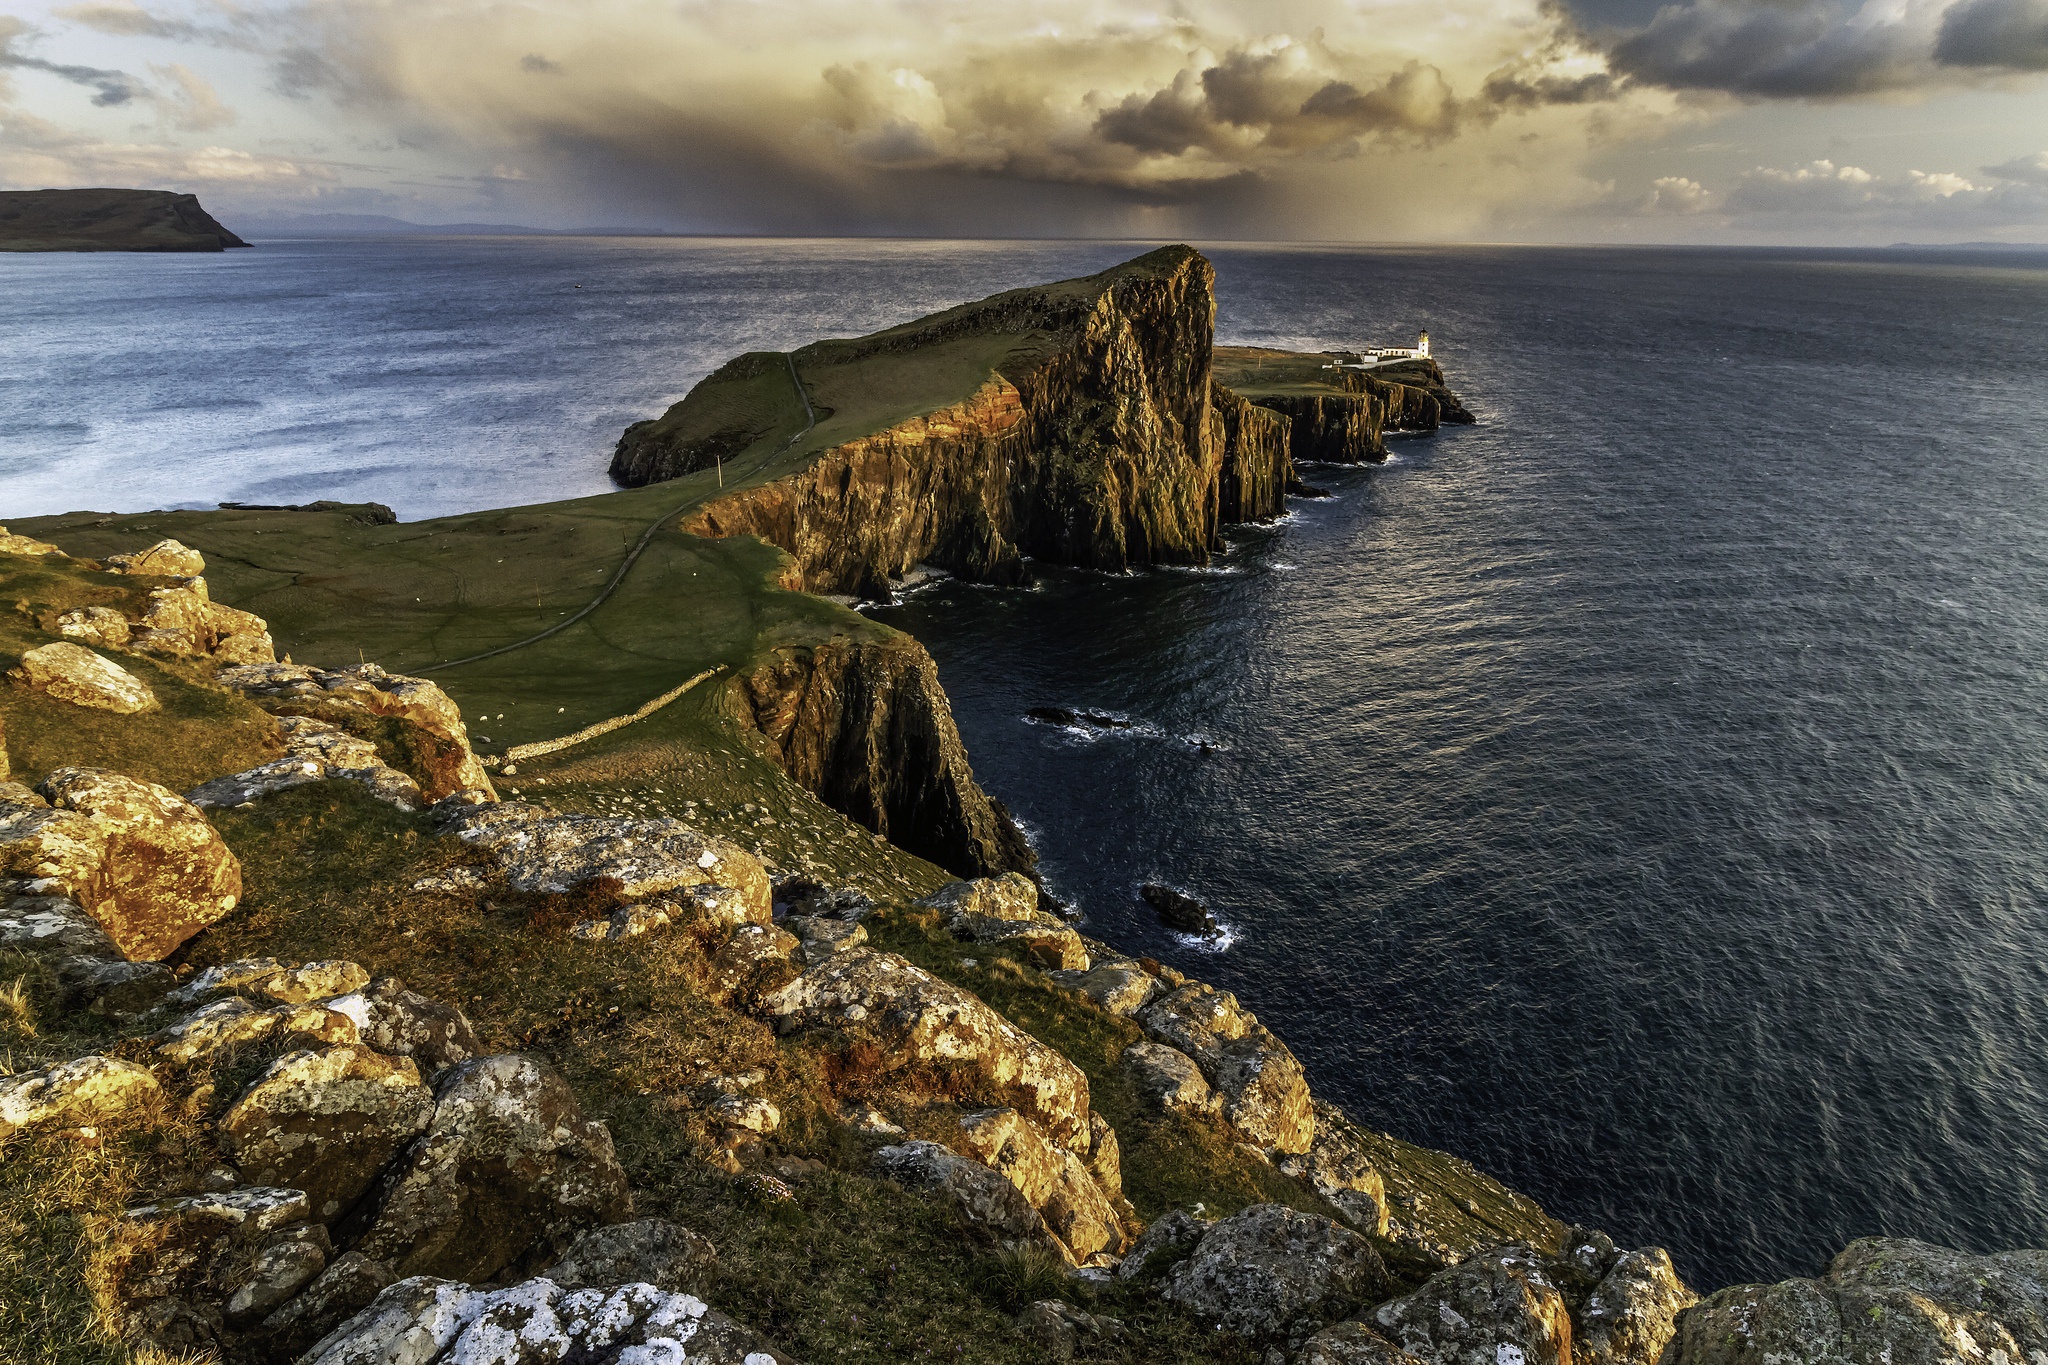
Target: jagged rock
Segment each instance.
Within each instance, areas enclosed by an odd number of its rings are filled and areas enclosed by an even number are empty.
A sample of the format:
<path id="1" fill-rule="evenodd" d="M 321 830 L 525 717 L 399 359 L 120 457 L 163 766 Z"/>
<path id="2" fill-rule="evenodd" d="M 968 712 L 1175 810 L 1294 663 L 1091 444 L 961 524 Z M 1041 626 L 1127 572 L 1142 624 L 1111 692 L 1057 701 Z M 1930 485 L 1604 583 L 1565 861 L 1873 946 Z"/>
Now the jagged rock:
<path id="1" fill-rule="evenodd" d="M 152 1036 L 157 1054 L 175 1062 L 188 1063 L 280 1034 L 296 1034 L 309 1044 L 348 1045 L 361 1041 L 354 1021 L 340 1012 L 318 1005 L 280 1005 L 263 1011 L 238 998 L 231 998 L 210 1004 Z"/>
<path id="2" fill-rule="evenodd" d="M 1511 1244 L 1468 1259 L 1431 1277 L 1414 1293 L 1380 1306 L 1371 1316 L 1371 1323 L 1398 1347 L 1430 1365 L 1569 1365 L 1573 1358 L 1573 1329 L 1566 1303 L 1542 1255 L 1525 1246 Z"/>
<path id="3" fill-rule="evenodd" d="M 53 555 L 64 557 L 62 552 L 54 545 L 28 537 L 10 533 L 4 526 L 0 526 L 0 553 L 34 557 Z"/>
<path id="4" fill-rule="evenodd" d="M 621 907 L 605 919 L 580 921 L 570 929 L 570 937 L 589 941 L 618 941 L 642 935 L 671 925 L 671 916 L 667 902 L 657 901 Z"/>
<path id="5" fill-rule="evenodd" d="M 1282 1172 L 1311 1186 L 1357 1227 L 1375 1236 L 1386 1236 L 1389 1224 L 1389 1205 L 1383 1179 L 1361 1139 L 1363 1133 L 1334 1106 L 1319 1100 L 1312 1102 L 1316 1121 L 1313 1140 L 1307 1153 L 1284 1156 L 1277 1164 Z"/>
<path id="6" fill-rule="evenodd" d="M 801 915 L 792 915 L 783 921 L 783 927 L 799 939 L 798 959 L 804 966 L 815 965 L 838 953 L 862 946 L 869 940 L 866 930 L 857 920 L 843 920 Z"/>
<path id="7" fill-rule="evenodd" d="M 79 645 L 63 640 L 28 650 L 8 676 L 28 688 L 73 705 L 122 714 L 133 714 L 155 709 L 158 704 L 152 690 L 124 668 Z"/>
<path id="8" fill-rule="evenodd" d="M 1146 1273 L 1156 1273 L 1190 1255 L 1213 1224 L 1213 1220 L 1202 1218 L 1188 1211 L 1176 1209 L 1169 1212 L 1153 1222 L 1130 1248 L 1117 1270 L 1118 1278 L 1128 1280 Z"/>
<path id="9" fill-rule="evenodd" d="M 330 1222 L 351 1208 L 400 1149 L 426 1127 L 436 1103 L 411 1058 L 390 1058 L 359 1045 L 284 1055 L 251 1083 L 220 1122 L 220 1128 L 242 1172 L 260 1184 L 288 1186 L 305 1190 L 315 1217 Z"/>
<path id="10" fill-rule="evenodd" d="M 1679 1279 L 1668 1253 L 1661 1248 L 1623 1252 L 1580 1309 L 1572 1356 L 1577 1365 L 1656 1365 L 1675 1332 L 1677 1316 L 1699 1300 Z"/>
<path id="11" fill-rule="evenodd" d="M 1165 1108 L 1193 1113 L 1216 1114 L 1222 1107 L 1200 1070 L 1186 1054 L 1161 1044 L 1138 1042 L 1127 1048 L 1119 1061 L 1141 1092 L 1153 1095 Z"/>
<path id="12" fill-rule="evenodd" d="M 876 905 L 871 897 L 854 888 L 829 888 L 807 879 L 794 879 L 777 886 L 776 905 L 790 917 L 805 916 L 828 920 L 857 922 L 874 912 Z"/>
<path id="13" fill-rule="evenodd" d="M 157 1080 L 147 1069 L 104 1056 L 90 1055 L 0 1079 L 0 1140 L 22 1129 L 60 1122 L 76 1126 L 128 1111 L 155 1098 L 161 1092 Z"/>
<path id="14" fill-rule="evenodd" d="M 1324 1329 L 1306 1341 L 1296 1365 L 1424 1365 L 1420 1361 L 1400 1349 L 1361 1321 L 1346 1321 Z M 1510 1357 L 1500 1356 L 1494 1365 L 1508 1365 Z"/>
<path id="15" fill-rule="evenodd" d="M 388 1267 L 352 1251 L 331 1260 L 310 1284 L 262 1321 L 262 1330 L 273 1345 L 294 1357 L 341 1322 L 369 1305 L 394 1279 Z"/>
<path id="16" fill-rule="evenodd" d="M 285 715 L 278 721 L 287 756 L 236 774 L 210 780 L 188 793 L 187 798 L 203 808 L 244 806 L 278 792 L 317 781 L 333 779 L 357 782 L 379 799 L 410 812 L 422 809 L 428 802 L 418 783 L 409 775 L 386 764 L 375 745 L 330 722 L 309 717 Z"/>
<path id="17" fill-rule="evenodd" d="M 324 764 L 315 759 L 286 756 L 241 772 L 209 780 L 187 792 L 186 799 L 201 809 L 231 808 L 248 805 L 276 793 L 327 779 L 331 775 Z"/>
<path id="18" fill-rule="evenodd" d="M 119 611 L 103 606 L 89 606 L 61 613 L 57 619 L 57 632 L 71 642 L 84 646 L 96 646 L 108 648 L 121 648 L 128 645 L 132 632 L 128 619 Z"/>
<path id="19" fill-rule="evenodd" d="M 438 802 L 455 793 L 474 789 L 496 800 L 488 776 L 473 751 L 458 708 L 434 682 L 388 673 L 374 663 L 343 670 L 322 670 L 294 664 L 258 663 L 225 668 L 216 680 L 283 714 L 308 714 L 317 719 L 340 722 L 352 715 L 390 718 L 402 722 L 408 752 L 401 766 L 417 780 L 427 802 Z"/>
<path id="20" fill-rule="evenodd" d="M 1146 883 L 1140 887 L 1141 897 L 1153 908 L 1163 926 L 1183 933 L 1207 937 L 1214 937 L 1219 931 L 1216 921 L 1202 902 L 1172 887 L 1158 883 Z"/>
<path id="21" fill-rule="evenodd" d="M 322 1339 L 304 1358 L 304 1365 L 545 1365 L 564 1360 L 625 1365 L 788 1365 L 787 1358 L 765 1345 L 749 1331 L 690 1295 L 666 1293 L 648 1284 L 567 1290 L 543 1278 L 492 1291 L 420 1276 L 390 1285 L 365 1309 Z"/>
<path id="22" fill-rule="evenodd" d="M 1018 1334 L 1033 1346 L 1041 1359 L 1064 1361 L 1073 1359 L 1079 1343 L 1079 1331 L 1063 1310 L 1068 1306 L 1055 1300 L 1033 1302 L 1015 1316 L 1013 1325 Z"/>
<path id="23" fill-rule="evenodd" d="M 90 1007 L 95 1012 L 120 1017 L 142 1013 L 153 1007 L 176 983 L 170 971 L 159 963 L 130 962 L 122 958 L 103 928 L 79 906 L 61 896 L 24 894 L 25 882 L 16 879 L 0 890 L 0 945 L 41 959 L 57 975 L 66 1008 Z"/>
<path id="24" fill-rule="evenodd" d="M 1085 970 L 1062 970 L 1051 973 L 1051 979 L 1062 986 L 1085 994 L 1099 1007 L 1123 1017 L 1132 1017 L 1164 991 L 1160 981 L 1133 960 L 1125 958 L 1106 959 L 1102 953 L 1091 950 L 1092 966 Z"/>
<path id="25" fill-rule="evenodd" d="M 1075 1264 L 1081 1264 L 1100 1251 L 1120 1251 L 1124 1240 L 1116 1210 L 1081 1160 L 1068 1150 L 1051 1145 L 1014 1109 L 1003 1108 L 971 1112 L 960 1119 L 961 1145 L 965 1152 L 1011 1181 L 1039 1213 Z"/>
<path id="26" fill-rule="evenodd" d="M 662 1219 L 654 1218 L 590 1229 L 575 1240 L 565 1256 L 542 1275 L 566 1290 L 642 1282 L 669 1292 L 687 1292 L 706 1277 L 716 1262 L 716 1251 L 710 1242 L 680 1225 Z"/>
<path id="27" fill-rule="evenodd" d="M 109 556 L 103 562 L 108 571 L 126 574 L 139 574 L 170 577 L 189 577 L 204 574 L 205 562 L 200 552 L 190 549 L 174 539 L 167 538 L 143 550 Z"/>
<path id="28" fill-rule="evenodd" d="M 356 963 L 340 960 L 317 961 L 290 968 L 275 958 L 240 959 L 203 969 L 171 996 L 175 1002 L 194 1003 L 213 991 L 229 989 L 259 995 L 278 1003 L 299 1004 L 320 1001 L 357 990 L 369 981 L 369 974 Z"/>
<path id="29" fill-rule="evenodd" d="M 345 1226 L 345 1241 L 367 1256 L 390 1263 L 398 1275 L 444 1274 L 469 1280 L 489 1279 L 535 1255 L 556 1252 L 584 1227 L 629 1216 L 631 1199 L 607 1129 L 584 1116 L 567 1084 L 545 1061 L 509 1053 L 457 1064 L 437 1082 L 435 1110 L 426 1130 L 391 1167 Z"/>
<path id="30" fill-rule="evenodd" d="M 1725 1288 L 1678 1314 L 1675 1334 L 1662 1358 L 1672 1365 L 1940 1365 L 1967 1362 L 2033 1362 L 2048 1350 L 2048 1250 L 2018 1250 L 1980 1256 L 1904 1238 L 1866 1238 L 1853 1242 L 1833 1259 L 1823 1277 Z"/>
<path id="31" fill-rule="evenodd" d="M 296 1293 L 322 1272 L 326 1265 L 329 1250 L 324 1231 L 320 1229 L 321 1237 L 289 1239 L 265 1248 L 257 1254 L 241 1284 L 234 1290 L 224 1308 L 229 1321 L 245 1320 L 266 1313 Z"/>
<path id="32" fill-rule="evenodd" d="M 1188 1055 L 1199 1067 L 1222 1105 L 1223 1117 L 1258 1144 L 1287 1154 L 1308 1151 L 1314 1136 L 1315 1120 L 1303 1071 L 1291 1051 L 1228 993 L 1191 981 L 1144 1008 L 1136 1018 L 1149 1036 Z"/>
<path id="33" fill-rule="evenodd" d="M 408 990 L 399 979 L 387 977 L 373 982 L 367 990 L 325 1000 L 325 1006 L 354 1020 L 362 1042 L 382 1053 L 413 1058 L 429 1075 L 481 1054 L 483 1047 L 470 1023 L 459 1009 Z"/>
<path id="34" fill-rule="evenodd" d="M 204 578 L 191 575 L 172 587 L 154 589 L 149 593 L 148 604 L 130 639 L 130 647 L 188 657 L 210 655 L 222 662 L 241 664 L 274 662 L 274 646 L 265 621 L 253 614 L 212 602 Z"/>
<path id="35" fill-rule="evenodd" d="M 790 959 L 799 945 L 796 937 L 773 925 L 748 924 L 741 926 L 711 958 L 707 967 L 707 994 L 718 1002 L 751 1005 L 785 985 L 796 970 Z"/>
<path id="36" fill-rule="evenodd" d="M 1047 1233 L 1041 1216 L 1014 1183 L 989 1167 L 963 1157 L 941 1144 L 920 1140 L 878 1149 L 873 1163 L 884 1176 L 908 1188 L 939 1192 L 952 1202 L 966 1222 L 1009 1244 L 1043 1241 Z"/>
<path id="37" fill-rule="evenodd" d="M 760 1008 L 784 1034 L 806 1026 L 829 1027 L 871 1038 L 879 1049 L 879 1067 L 884 1072 L 963 1064 L 977 1067 L 991 1095 L 1020 1108 L 1052 1141 L 1067 1146 L 1085 1145 L 1089 1110 L 1087 1078 L 1069 1059 L 1012 1025 L 977 998 L 935 978 L 897 955 L 862 947 L 831 956 L 764 999 Z"/>
<path id="38" fill-rule="evenodd" d="M 1250 1207 L 1209 1227 L 1192 1253 L 1169 1271 L 1160 1289 L 1166 1298 L 1228 1330 L 1250 1336 L 1269 1336 L 1287 1331 L 1303 1320 L 1321 1322 L 1343 1317 L 1361 1302 L 1389 1291 L 1393 1283 L 1375 1251 L 1362 1237 L 1330 1219 L 1271 1204 Z"/>
<path id="39" fill-rule="evenodd" d="M 842 1115 L 844 1121 L 857 1132 L 870 1137 L 903 1137 L 907 1131 L 872 1105 L 864 1102 L 853 1102 L 846 1105 Z"/>
<path id="40" fill-rule="evenodd" d="M 98 769 L 67 767 L 52 772 L 33 794 L 16 784 L 0 784 L 0 856 L 6 870 L 51 880 L 100 923 L 117 949 L 131 959 L 159 959 L 235 907 L 242 891 L 240 865 L 198 809 L 162 787 Z"/>
<path id="41" fill-rule="evenodd" d="M 998 877 L 956 882 L 917 903 L 943 912 L 950 932 L 957 938 L 976 943 L 1016 943 L 1042 964 L 1051 969 L 1084 970 L 1089 966 L 1089 955 L 1079 935 L 1058 916 L 1039 910 L 1039 889 L 1029 878 L 1013 871 Z"/>
<path id="42" fill-rule="evenodd" d="M 308 1212 L 306 1196 L 298 1190 L 245 1185 L 228 1191 L 161 1200 L 128 1209 L 110 1232 L 105 1272 L 130 1334 L 167 1348 L 217 1348 L 221 1322 L 220 1304 L 255 1278 L 257 1264 L 268 1248 L 296 1238 Z"/>
<path id="43" fill-rule="evenodd" d="M 562 895 L 599 882 L 629 902 L 696 887 L 736 889 L 752 923 L 766 924 L 772 918 L 772 883 L 759 860 L 726 841 L 706 836 L 674 820 L 556 814 L 520 801 L 461 809 L 449 813 L 446 831 L 495 858 L 505 879 L 515 890 Z"/>

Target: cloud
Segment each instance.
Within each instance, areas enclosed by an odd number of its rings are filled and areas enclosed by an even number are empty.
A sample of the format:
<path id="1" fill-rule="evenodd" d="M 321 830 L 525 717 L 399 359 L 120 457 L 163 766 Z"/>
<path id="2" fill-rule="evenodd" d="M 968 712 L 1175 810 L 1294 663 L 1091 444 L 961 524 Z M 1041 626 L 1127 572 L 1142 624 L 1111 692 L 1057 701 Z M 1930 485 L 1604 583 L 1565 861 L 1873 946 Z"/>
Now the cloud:
<path id="1" fill-rule="evenodd" d="M 1983 168 L 1984 174 L 2000 179 L 2048 187 L 2048 150 L 2031 156 L 2025 156 L 2003 163 Z"/>
<path id="2" fill-rule="evenodd" d="M 187 40 L 203 36 L 205 30 L 188 22 L 161 19 L 130 0 L 96 0 L 92 3 L 77 4 L 53 10 L 54 17 L 72 22 L 105 34 L 120 36 L 140 36 Z"/>
<path id="3" fill-rule="evenodd" d="M 30 34 L 30 27 L 24 20 L 0 15 L 0 68 L 40 71 L 94 90 L 93 105 L 104 107 L 124 106 L 134 100 L 142 88 L 137 79 L 123 72 L 86 66 L 56 63 L 28 56 L 16 50 L 16 44 Z"/>
<path id="4" fill-rule="evenodd" d="M 1655 180 L 1640 209 L 1642 213 L 1654 215 L 1692 215 L 1710 212 L 1719 206 L 1722 197 L 1709 191 L 1698 181 L 1684 177 L 1663 177 Z"/>
<path id="5" fill-rule="evenodd" d="M 151 71 L 159 80 L 159 88 L 150 95 L 163 117 L 175 127 L 186 131 L 207 132 L 235 123 L 237 113 L 224 103 L 213 86 L 202 76 L 183 65 L 173 63 L 165 65 L 152 64 Z"/>
<path id="6" fill-rule="evenodd" d="M 1870 3 L 1860 7 L 1814 0 L 1694 0 L 1661 8 L 1647 26 L 1619 38 L 1607 49 L 1611 66 L 1635 80 L 1672 89 L 1721 91 L 1745 97 L 1841 99 L 1915 88 L 1930 83 L 1934 12 L 1918 0 L 1895 6 Z"/>
<path id="7" fill-rule="evenodd" d="M 563 72 L 563 66 L 538 53 L 528 53 L 520 59 L 519 65 L 521 70 L 530 74 L 542 74 L 557 75 Z"/>
<path id="8" fill-rule="evenodd" d="M 1947 65 L 2029 72 L 2048 72 L 2048 0 L 1962 0 L 1943 14 L 1934 55 L 1936 60 Z"/>

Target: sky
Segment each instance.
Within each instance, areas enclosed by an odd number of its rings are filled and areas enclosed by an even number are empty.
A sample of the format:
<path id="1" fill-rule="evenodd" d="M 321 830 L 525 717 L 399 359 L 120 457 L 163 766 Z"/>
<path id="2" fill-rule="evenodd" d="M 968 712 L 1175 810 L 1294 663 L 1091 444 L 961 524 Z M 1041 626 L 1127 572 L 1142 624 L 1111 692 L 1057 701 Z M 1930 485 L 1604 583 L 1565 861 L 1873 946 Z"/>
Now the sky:
<path id="1" fill-rule="evenodd" d="M 1159 5 L 1113 0 L 587 0 L 546 4 L 499 0 L 0 0 L 0 189 L 112 185 L 189 190 L 232 227 L 314 214 L 723 234 L 1173 238 L 1209 240 L 1771 243 L 2048 242 L 2048 0 L 1227 0 Z"/>

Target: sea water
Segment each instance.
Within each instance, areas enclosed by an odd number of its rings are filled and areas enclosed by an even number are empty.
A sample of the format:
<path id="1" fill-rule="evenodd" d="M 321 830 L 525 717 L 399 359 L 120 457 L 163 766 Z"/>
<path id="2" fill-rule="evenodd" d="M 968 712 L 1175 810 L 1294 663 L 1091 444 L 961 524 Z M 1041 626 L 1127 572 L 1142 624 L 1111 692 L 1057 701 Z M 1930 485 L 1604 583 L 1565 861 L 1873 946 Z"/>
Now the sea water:
<path id="1" fill-rule="evenodd" d="M 1315 1087 L 1365 1122 L 1462 1155 L 1566 1217 L 1671 1250 L 1696 1286 L 1814 1272 L 1850 1237 L 1889 1232 L 1980 1250 L 2048 1243 L 2048 419 L 2048 258 L 1972 252 L 1216 248 L 1221 340 L 1306 348 L 1406 343 L 1423 326 L 1479 426 L 1396 440 L 1387 466 L 1303 471 L 1333 496 L 1294 502 L 1279 524 L 1233 530 L 1211 571 L 1097 575 L 1045 566 L 1029 591 L 939 583 L 878 614 L 932 648 L 982 782 L 1016 809 L 1088 931 L 1233 990 L 1300 1053 Z M 1141 248 L 1115 244 L 477 240 L 274 243 L 227 256 L 0 259 L 0 514 L 331 497 L 384 500 L 409 517 L 600 491 L 611 442 L 733 352 L 860 332 L 1004 287 L 1101 268 Z M 1156 878 L 1203 897 L 1230 931 L 1210 945 L 1162 930 L 1134 888 Z M 1081 731 L 1026 720 L 1047 704 L 1116 712 L 1131 728 Z"/>

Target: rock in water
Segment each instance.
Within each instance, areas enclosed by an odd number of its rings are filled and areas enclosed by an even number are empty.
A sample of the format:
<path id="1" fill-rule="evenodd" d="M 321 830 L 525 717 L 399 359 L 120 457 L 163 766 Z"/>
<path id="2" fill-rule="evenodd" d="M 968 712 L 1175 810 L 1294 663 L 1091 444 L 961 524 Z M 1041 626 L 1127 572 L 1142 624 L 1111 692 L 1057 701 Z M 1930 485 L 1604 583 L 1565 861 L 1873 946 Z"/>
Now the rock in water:
<path id="1" fill-rule="evenodd" d="M 1220 930 L 1212 915 L 1201 902 L 1169 886 L 1158 883 L 1145 883 L 1140 890 L 1141 896 L 1156 912 L 1161 923 L 1180 932 L 1210 937 L 1218 936 Z"/>
<path id="2" fill-rule="evenodd" d="M 68 642 L 55 642 L 27 651 L 8 676 L 31 689 L 72 705 L 124 714 L 133 714 L 155 709 L 158 704 L 151 690 L 131 673 L 90 650 Z"/>

